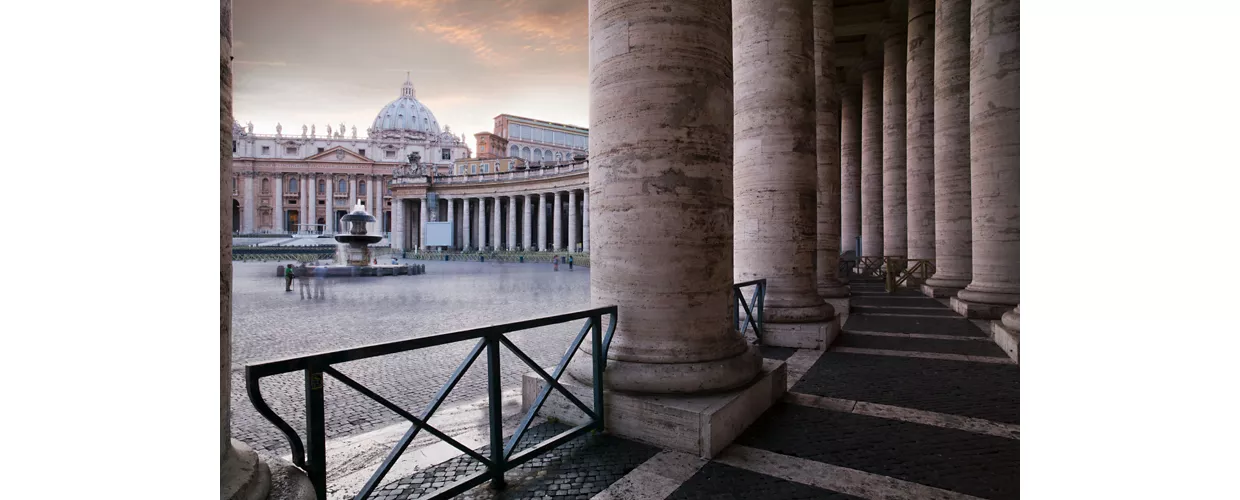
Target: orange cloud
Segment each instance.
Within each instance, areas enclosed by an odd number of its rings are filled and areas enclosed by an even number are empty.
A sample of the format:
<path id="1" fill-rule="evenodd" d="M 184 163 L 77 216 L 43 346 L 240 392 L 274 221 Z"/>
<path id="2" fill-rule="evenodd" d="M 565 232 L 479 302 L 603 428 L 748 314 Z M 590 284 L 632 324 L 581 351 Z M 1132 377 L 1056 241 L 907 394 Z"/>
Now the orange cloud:
<path id="1" fill-rule="evenodd" d="M 448 43 L 469 48 L 477 58 L 487 63 L 496 64 L 503 60 L 486 42 L 483 30 L 476 27 L 432 22 L 414 27 L 419 31 L 429 32 L 436 35 Z"/>

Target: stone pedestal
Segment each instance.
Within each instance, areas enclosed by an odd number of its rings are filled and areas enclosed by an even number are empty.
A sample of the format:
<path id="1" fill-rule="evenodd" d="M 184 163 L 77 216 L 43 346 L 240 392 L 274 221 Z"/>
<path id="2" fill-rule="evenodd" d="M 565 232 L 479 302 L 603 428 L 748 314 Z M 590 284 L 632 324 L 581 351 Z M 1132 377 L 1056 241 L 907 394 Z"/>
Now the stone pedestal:
<path id="1" fill-rule="evenodd" d="M 696 395 L 650 395 L 610 390 L 604 390 L 605 424 L 608 432 L 668 449 L 694 454 L 705 459 L 712 459 L 785 394 L 787 383 L 787 368 L 783 361 L 766 359 L 757 377 L 748 384 L 734 390 Z M 553 390 L 539 413 L 543 418 L 554 418 L 572 425 L 587 423 L 588 417 L 559 392 Z M 531 372 L 523 376 L 522 397 L 522 411 L 528 411 L 546 383 L 540 376 Z M 593 398 L 592 385 L 564 376 L 561 380 L 564 387 L 589 406 Z M 550 374 L 554 367 L 545 367 Z"/>
<path id="2" fill-rule="evenodd" d="M 1013 360 L 1019 362 L 1020 316 L 1019 305 L 1011 311 L 1004 313 L 1001 320 L 992 322 L 991 335 L 996 344 L 1003 348 Z"/>
<path id="3" fill-rule="evenodd" d="M 958 313 L 970 319 L 997 319 L 1001 318 L 1002 314 L 1012 308 L 1012 305 L 994 304 L 964 300 L 957 296 L 952 296 L 950 302 L 950 307 Z"/>
<path id="4" fill-rule="evenodd" d="M 827 350 L 838 335 L 841 327 L 838 318 L 834 317 L 829 321 L 798 323 L 763 323 L 763 335 L 761 341 L 762 345 L 808 349 Z"/>

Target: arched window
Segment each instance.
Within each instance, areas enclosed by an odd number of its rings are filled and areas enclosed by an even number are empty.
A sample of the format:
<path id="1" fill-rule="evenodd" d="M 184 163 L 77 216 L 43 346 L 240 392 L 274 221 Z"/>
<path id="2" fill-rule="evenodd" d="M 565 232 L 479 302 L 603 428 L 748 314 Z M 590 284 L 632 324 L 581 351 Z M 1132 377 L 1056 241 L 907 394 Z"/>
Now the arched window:
<path id="1" fill-rule="evenodd" d="M 552 155 L 550 150 L 545 150 L 543 156 L 544 160 L 550 162 L 552 159 Z"/>
<path id="2" fill-rule="evenodd" d="M 289 178 L 287 192 L 290 193 L 298 193 L 298 184 L 297 179 L 293 178 Z"/>
<path id="3" fill-rule="evenodd" d="M 362 180 L 364 181 L 359 181 L 358 186 L 358 193 L 362 195 L 366 194 L 367 192 L 367 188 L 366 181 Z"/>
<path id="4" fill-rule="evenodd" d="M 536 148 L 536 149 L 533 150 L 533 155 L 532 157 L 533 161 L 541 161 L 542 157 L 542 150 Z"/>
<path id="5" fill-rule="evenodd" d="M 325 194 L 326 192 L 326 184 L 324 180 L 319 180 L 318 183 L 318 193 L 321 194 Z"/>
<path id="6" fill-rule="evenodd" d="M 263 194 L 266 194 L 270 192 L 270 186 L 269 179 L 267 178 L 263 178 L 261 182 L 261 189 Z"/>
<path id="7" fill-rule="evenodd" d="M 518 157 L 520 153 L 519 147 L 515 145 L 511 145 L 510 147 L 509 154 L 510 157 Z"/>
<path id="8" fill-rule="evenodd" d="M 521 150 L 521 158 L 528 160 L 530 159 L 530 151 L 528 147 L 523 147 Z"/>
<path id="9" fill-rule="evenodd" d="M 346 182 L 344 179 L 340 179 L 337 184 L 337 191 L 343 193 L 347 191 Z"/>
<path id="10" fill-rule="evenodd" d="M 560 161 L 563 159 L 562 154 L 561 152 L 556 152 L 555 155 L 555 161 L 559 162 Z"/>

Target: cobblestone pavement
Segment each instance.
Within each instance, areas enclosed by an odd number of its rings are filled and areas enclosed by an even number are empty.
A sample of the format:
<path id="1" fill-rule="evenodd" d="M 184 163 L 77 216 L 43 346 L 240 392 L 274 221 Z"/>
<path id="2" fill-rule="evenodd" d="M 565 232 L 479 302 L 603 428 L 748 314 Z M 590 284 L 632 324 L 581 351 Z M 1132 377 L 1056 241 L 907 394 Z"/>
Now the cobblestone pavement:
<path id="1" fill-rule="evenodd" d="M 427 274 L 415 276 L 344 278 L 328 281 L 324 299 L 301 300 L 296 281 L 291 292 L 285 292 L 281 279 L 275 276 L 276 263 L 238 263 L 234 263 L 232 434 L 265 455 L 282 456 L 290 451 L 283 435 L 255 411 L 247 395 L 242 371 L 245 364 L 441 333 L 579 310 L 588 308 L 589 270 L 553 272 L 550 265 L 440 262 L 425 262 Z M 419 414 L 473 346 L 470 341 L 427 349 L 335 365 L 339 371 L 414 414 Z M 324 378 L 327 439 L 352 435 L 399 422 L 404 419 L 328 376 Z M 574 322 L 512 334 L 508 337 L 530 357 L 544 366 L 556 363 L 584 322 Z M 300 373 L 292 373 L 263 379 L 261 392 L 268 404 L 304 437 L 304 381 Z M 445 402 L 445 408 L 485 397 L 485 358 L 477 360 Z M 528 370 L 518 358 L 505 350 L 501 359 L 503 387 L 519 388 L 521 375 Z"/>

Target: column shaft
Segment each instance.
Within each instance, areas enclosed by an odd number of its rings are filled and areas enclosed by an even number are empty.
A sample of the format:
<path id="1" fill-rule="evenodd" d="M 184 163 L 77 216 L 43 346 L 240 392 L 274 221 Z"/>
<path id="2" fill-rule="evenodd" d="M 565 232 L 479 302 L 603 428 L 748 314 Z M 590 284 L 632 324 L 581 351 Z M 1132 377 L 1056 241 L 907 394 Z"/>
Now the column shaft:
<path id="1" fill-rule="evenodd" d="M 405 238 L 406 233 L 405 226 L 404 199 L 396 198 L 393 201 L 393 214 L 392 235 L 390 239 L 394 250 L 402 251 L 408 248 Z"/>
<path id="2" fill-rule="evenodd" d="M 589 189 L 588 185 L 584 191 L 583 189 L 582 210 L 582 252 L 589 252 L 590 236 L 589 211 Z"/>
<path id="3" fill-rule="evenodd" d="M 834 0 L 813 0 L 814 79 L 816 111 L 816 169 L 817 181 L 815 278 L 818 294 L 823 297 L 845 297 L 850 291 L 838 280 L 838 272 L 841 242 L 840 153 L 840 134 L 839 99 L 836 86 L 836 78 L 834 20 Z"/>
<path id="4" fill-rule="evenodd" d="M 479 197 L 478 200 L 477 214 L 476 241 L 477 239 L 476 247 L 480 250 L 486 247 L 486 197 Z"/>
<path id="5" fill-rule="evenodd" d="M 884 39 L 883 98 L 883 144 L 882 148 L 883 216 L 883 255 L 894 256 L 907 256 L 906 149 L 906 58 L 907 44 L 904 23 L 890 25 Z"/>
<path id="6" fill-rule="evenodd" d="M 241 233 L 251 234 L 255 232 L 255 206 L 256 202 L 254 190 L 254 176 L 252 172 L 246 172 L 244 176 L 243 189 L 244 202 Z"/>
<path id="7" fill-rule="evenodd" d="M 973 0 L 971 7 L 970 121 L 971 137 L 972 257 L 972 282 L 956 296 L 961 300 L 980 303 L 1015 306 L 1019 304 L 1020 274 L 1019 257 L 1020 208 L 1019 37 L 1019 0 Z"/>
<path id="8" fill-rule="evenodd" d="M 455 212 L 455 200 L 449 198 L 445 200 L 447 206 L 447 221 L 450 225 L 450 234 L 454 240 L 451 245 L 448 246 L 447 249 L 455 249 L 457 244 L 456 228 L 454 210 Z"/>
<path id="9" fill-rule="evenodd" d="M 576 252 L 578 240 L 577 220 L 576 195 L 576 190 L 570 189 L 568 192 L 568 243 L 567 247 L 569 252 Z"/>
<path id="10" fill-rule="evenodd" d="M 523 247 L 526 251 L 530 251 L 533 246 L 532 211 L 532 207 L 534 196 L 525 194 L 522 224 L 523 230 Z"/>
<path id="11" fill-rule="evenodd" d="M 934 87 L 934 0 L 909 0 L 907 35 L 906 136 L 907 194 L 907 251 L 909 259 L 934 259 Z"/>
<path id="12" fill-rule="evenodd" d="M 517 212 L 517 198 L 514 194 L 509 197 L 509 207 L 507 217 L 507 222 L 508 226 L 507 231 L 507 240 L 505 243 L 506 248 L 510 250 L 515 250 L 517 243 L 517 220 L 516 216 Z"/>
<path id="13" fill-rule="evenodd" d="M 844 87 L 841 93 L 841 245 L 843 252 L 852 251 L 860 256 L 861 249 L 857 248 L 857 239 L 862 233 L 862 148 L 861 132 L 862 112 L 860 87 L 854 85 Z"/>
<path id="14" fill-rule="evenodd" d="M 492 228 L 493 229 L 491 246 L 497 251 L 502 250 L 502 202 L 501 197 L 492 197 Z"/>
<path id="15" fill-rule="evenodd" d="M 547 244 L 547 206 L 546 193 L 541 193 L 537 196 L 539 197 L 538 232 L 538 246 L 540 251 L 548 251 Z"/>
<path id="16" fill-rule="evenodd" d="M 800 323 L 833 320 L 834 310 L 817 295 L 815 278 L 817 182 L 816 119 L 812 3 L 798 0 L 734 0 L 733 5 L 734 34 L 733 39 L 735 90 L 734 179 L 735 281 L 766 278 L 767 288 L 764 310 L 766 323 Z"/>
<path id="17" fill-rule="evenodd" d="M 870 62 L 862 67 L 862 114 L 861 118 L 862 142 L 861 173 L 862 177 L 861 192 L 862 216 L 862 256 L 871 257 L 880 257 L 884 255 L 883 208 L 883 175 L 882 80 L 883 74 L 881 64 Z"/>
<path id="18" fill-rule="evenodd" d="M 281 233 L 286 232 L 284 210 L 284 199 L 283 195 L 286 188 L 284 183 L 285 181 L 283 174 L 276 174 L 274 177 L 274 190 L 275 202 L 272 208 L 273 226 L 275 232 Z"/>
<path id="19" fill-rule="evenodd" d="M 968 285 L 972 278 L 972 218 L 970 174 L 969 100 L 970 30 L 969 0 L 937 0 L 935 10 L 934 113 L 935 256 L 936 273 L 925 283 L 937 289 L 943 289 L 943 293 L 932 292 L 935 296 L 951 295 Z"/>
<path id="20" fill-rule="evenodd" d="M 326 209 L 325 222 L 327 225 L 326 229 L 328 233 L 335 233 L 336 226 L 334 210 L 334 196 L 335 180 L 333 176 L 329 176 L 327 180 L 326 203 Z"/>
<path id="21" fill-rule="evenodd" d="M 560 191 L 555 191 L 553 198 L 553 241 L 554 245 L 553 250 L 559 252 L 564 246 L 561 222 L 563 217 L 562 214 L 562 199 Z"/>
<path id="22" fill-rule="evenodd" d="M 466 249 L 472 246 L 471 217 L 471 206 L 470 198 L 466 197 L 461 199 L 462 203 L 462 237 L 461 248 Z"/>
<path id="23" fill-rule="evenodd" d="M 426 229 L 429 216 L 429 210 L 434 210 L 438 207 L 429 207 L 428 198 L 424 197 L 418 200 L 420 207 L 420 213 L 419 226 L 417 231 L 418 239 L 418 248 L 423 251 L 427 250 L 428 246 L 426 242 Z"/>
<path id="24" fill-rule="evenodd" d="M 609 351 L 606 384 L 613 389 L 649 393 L 681 393 L 728 389 L 748 383 L 759 372 L 760 356 L 735 332 L 731 314 L 732 304 L 731 158 L 732 92 L 729 0 L 590 0 L 590 138 L 592 169 L 590 180 L 596 223 L 590 285 L 592 306 L 617 305 L 623 312 Z M 589 364 L 573 366 L 573 377 L 589 379 Z"/>

